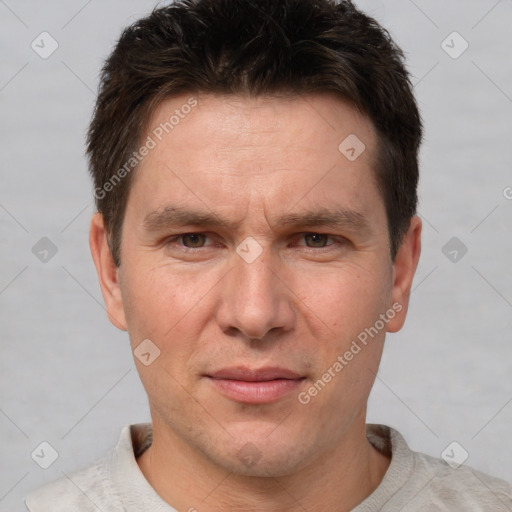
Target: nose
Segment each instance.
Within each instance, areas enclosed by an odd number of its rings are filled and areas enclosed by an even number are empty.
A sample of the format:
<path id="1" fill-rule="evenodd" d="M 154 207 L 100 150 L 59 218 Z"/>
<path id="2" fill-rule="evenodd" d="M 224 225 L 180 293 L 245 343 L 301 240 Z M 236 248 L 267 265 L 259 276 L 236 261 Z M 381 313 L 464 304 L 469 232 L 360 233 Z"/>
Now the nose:
<path id="1" fill-rule="evenodd" d="M 271 333 L 286 332 L 293 328 L 295 320 L 295 311 L 293 307 L 293 293 L 286 285 L 278 262 L 271 259 L 265 252 L 255 261 L 249 263 L 237 255 L 233 256 L 233 267 L 225 279 L 220 302 L 217 312 L 217 320 L 220 327 L 226 334 L 240 334 L 251 340 L 263 340 Z"/>

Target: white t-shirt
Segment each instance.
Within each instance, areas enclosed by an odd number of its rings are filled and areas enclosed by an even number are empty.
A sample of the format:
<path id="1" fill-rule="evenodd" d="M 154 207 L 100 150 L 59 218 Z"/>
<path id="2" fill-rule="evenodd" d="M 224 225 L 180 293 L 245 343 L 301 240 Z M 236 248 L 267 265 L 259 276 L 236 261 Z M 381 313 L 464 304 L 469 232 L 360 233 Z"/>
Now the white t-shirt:
<path id="1" fill-rule="evenodd" d="M 367 425 L 367 437 L 376 449 L 391 456 L 391 463 L 381 483 L 376 490 L 351 512 L 438 512 L 442 511 L 471 512 L 512 512 L 512 488 L 506 482 L 489 476 L 465 466 L 454 469 L 442 460 L 420 453 L 411 451 L 402 436 L 395 430 L 382 425 Z M 162 500 L 145 478 L 139 468 L 136 459 L 152 442 L 151 423 L 123 427 L 117 446 L 102 459 L 66 477 L 61 478 L 34 491 L 26 498 L 26 504 L 30 512 L 142 512 L 176 512 L 176 510 Z"/>

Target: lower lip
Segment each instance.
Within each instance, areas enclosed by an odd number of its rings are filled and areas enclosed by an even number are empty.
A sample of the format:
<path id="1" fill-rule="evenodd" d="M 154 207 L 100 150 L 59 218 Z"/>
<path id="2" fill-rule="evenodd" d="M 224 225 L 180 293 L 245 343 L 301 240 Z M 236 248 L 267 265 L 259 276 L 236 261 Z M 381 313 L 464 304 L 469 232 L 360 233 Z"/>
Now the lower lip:
<path id="1" fill-rule="evenodd" d="M 273 402 L 296 390 L 301 384 L 304 379 L 278 379 L 267 381 L 259 381 L 255 382 L 210 378 L 211 381 L 222 394 L 231 399 L 240 402 L 257 404 Z"/>

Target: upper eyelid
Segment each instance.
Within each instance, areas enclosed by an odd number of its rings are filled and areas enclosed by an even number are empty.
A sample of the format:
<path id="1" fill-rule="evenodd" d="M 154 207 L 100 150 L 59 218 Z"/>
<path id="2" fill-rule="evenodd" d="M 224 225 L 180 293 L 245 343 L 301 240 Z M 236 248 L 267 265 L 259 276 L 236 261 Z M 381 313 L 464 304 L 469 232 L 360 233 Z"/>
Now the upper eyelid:
<path id="1" fill-rule="evenodd" d="M 338 235 L 333 235 L 328 233 L 316 232 L 302 232 L 304 233 L 300 233 L 299 238 L 303 239 L 308 235 L 321 235 L 327 237 L 330 241 L 334 242 L 338 242 L 342 241 L 347 240 L 345 237 Z M 315 247 L 310 247 L 313 248 Z"/>
<path id="2" fill-rule="evenodd" d="M 210 239 L 211 241 L 212 237 L 207 233 L 199 231 L 198 231 L 196 232 L 187 232 L 174 235 L 171 236 L 166 239 L 167 242 L 174 241 L 183 241 L 183 238 L 188 235 L 200 235 L 204 236 L 206 240 Z"/>
<path id="3" fill-rule="evenodd" d="M 205 236 L 206 240 L 215 243 L 215 233 L 200 231 L 189 231 L 175 234 L 165 238 L 164 243 L 177 242 L 183 241 L 183 237 L 187 235 L 201 235 Z M 299 240 L 303 241 L 307 235 L 320 235 L 325 236 L 332 242 L 340 242 L 348 240 L 345 237 L 328 233 L 315 231 L 301 231 L 303 232 L 296 233 L 290 237 L 293 240 Z M 197 250 L 206 247 L 210 247 L 212 244 L 194 248 L 188 247 L 183 244 L 180 245 L 187 249 Z M 305 247 L 313 249 L 321 249 L 321 247 L 309 247 L 304 243 Z M 331 242 L 327 247 L 332 244 Z"/>
<path id="4" fill-rule="evenodd" d="M 343 236 L 338 234 L 334 234 L 329 232 L 319 231 L 300 231 L 294 233 L 290 235 L 285 235 L 289 238 L 294 237 L 310 235 L 321 235 L 330 237 L 335 238 L 343 238 Z M 207 237 L 222 236 L 213 232 L 205 231 L 197 230 L 199 231 L 189 231 L 172 234 L 166 237 L 170 239 L 175 238 L 179 238 L 188 235 L 203 235 Z"/>

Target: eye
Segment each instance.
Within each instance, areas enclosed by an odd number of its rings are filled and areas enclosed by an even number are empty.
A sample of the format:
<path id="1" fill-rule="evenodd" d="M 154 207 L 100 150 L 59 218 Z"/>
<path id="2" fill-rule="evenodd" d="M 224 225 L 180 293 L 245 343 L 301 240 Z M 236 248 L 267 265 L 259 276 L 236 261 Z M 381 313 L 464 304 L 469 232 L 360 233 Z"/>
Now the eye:
<path id="1" fill-rule="evenodd" d="M 307 247 L 316 248 L 321 248 L 325 247 L 329 245 L 328 243 L 330 238 L 328 234 L 312 233 L 307 233 L 303 236 Z"/>
<path id="2" fill-rule="evenodd" d="M 205 234 L 199 233 L 187 233 L 180 236 L 183 246 L 194 249 L 195 248 L 199 248 L 204 247 L 207 238 Z"/>
<path id="3" fill-rule="evenodd" d="M 185 261 L 205 261 L 213 258 L 219 255 L 219 250 L 225 248 L 221 238 L 214 233 L 206 232 L 189 232 L 177 234 L 163 240 L 160 247 L 165 251 L 164 254 L 169 257 Z"/>

